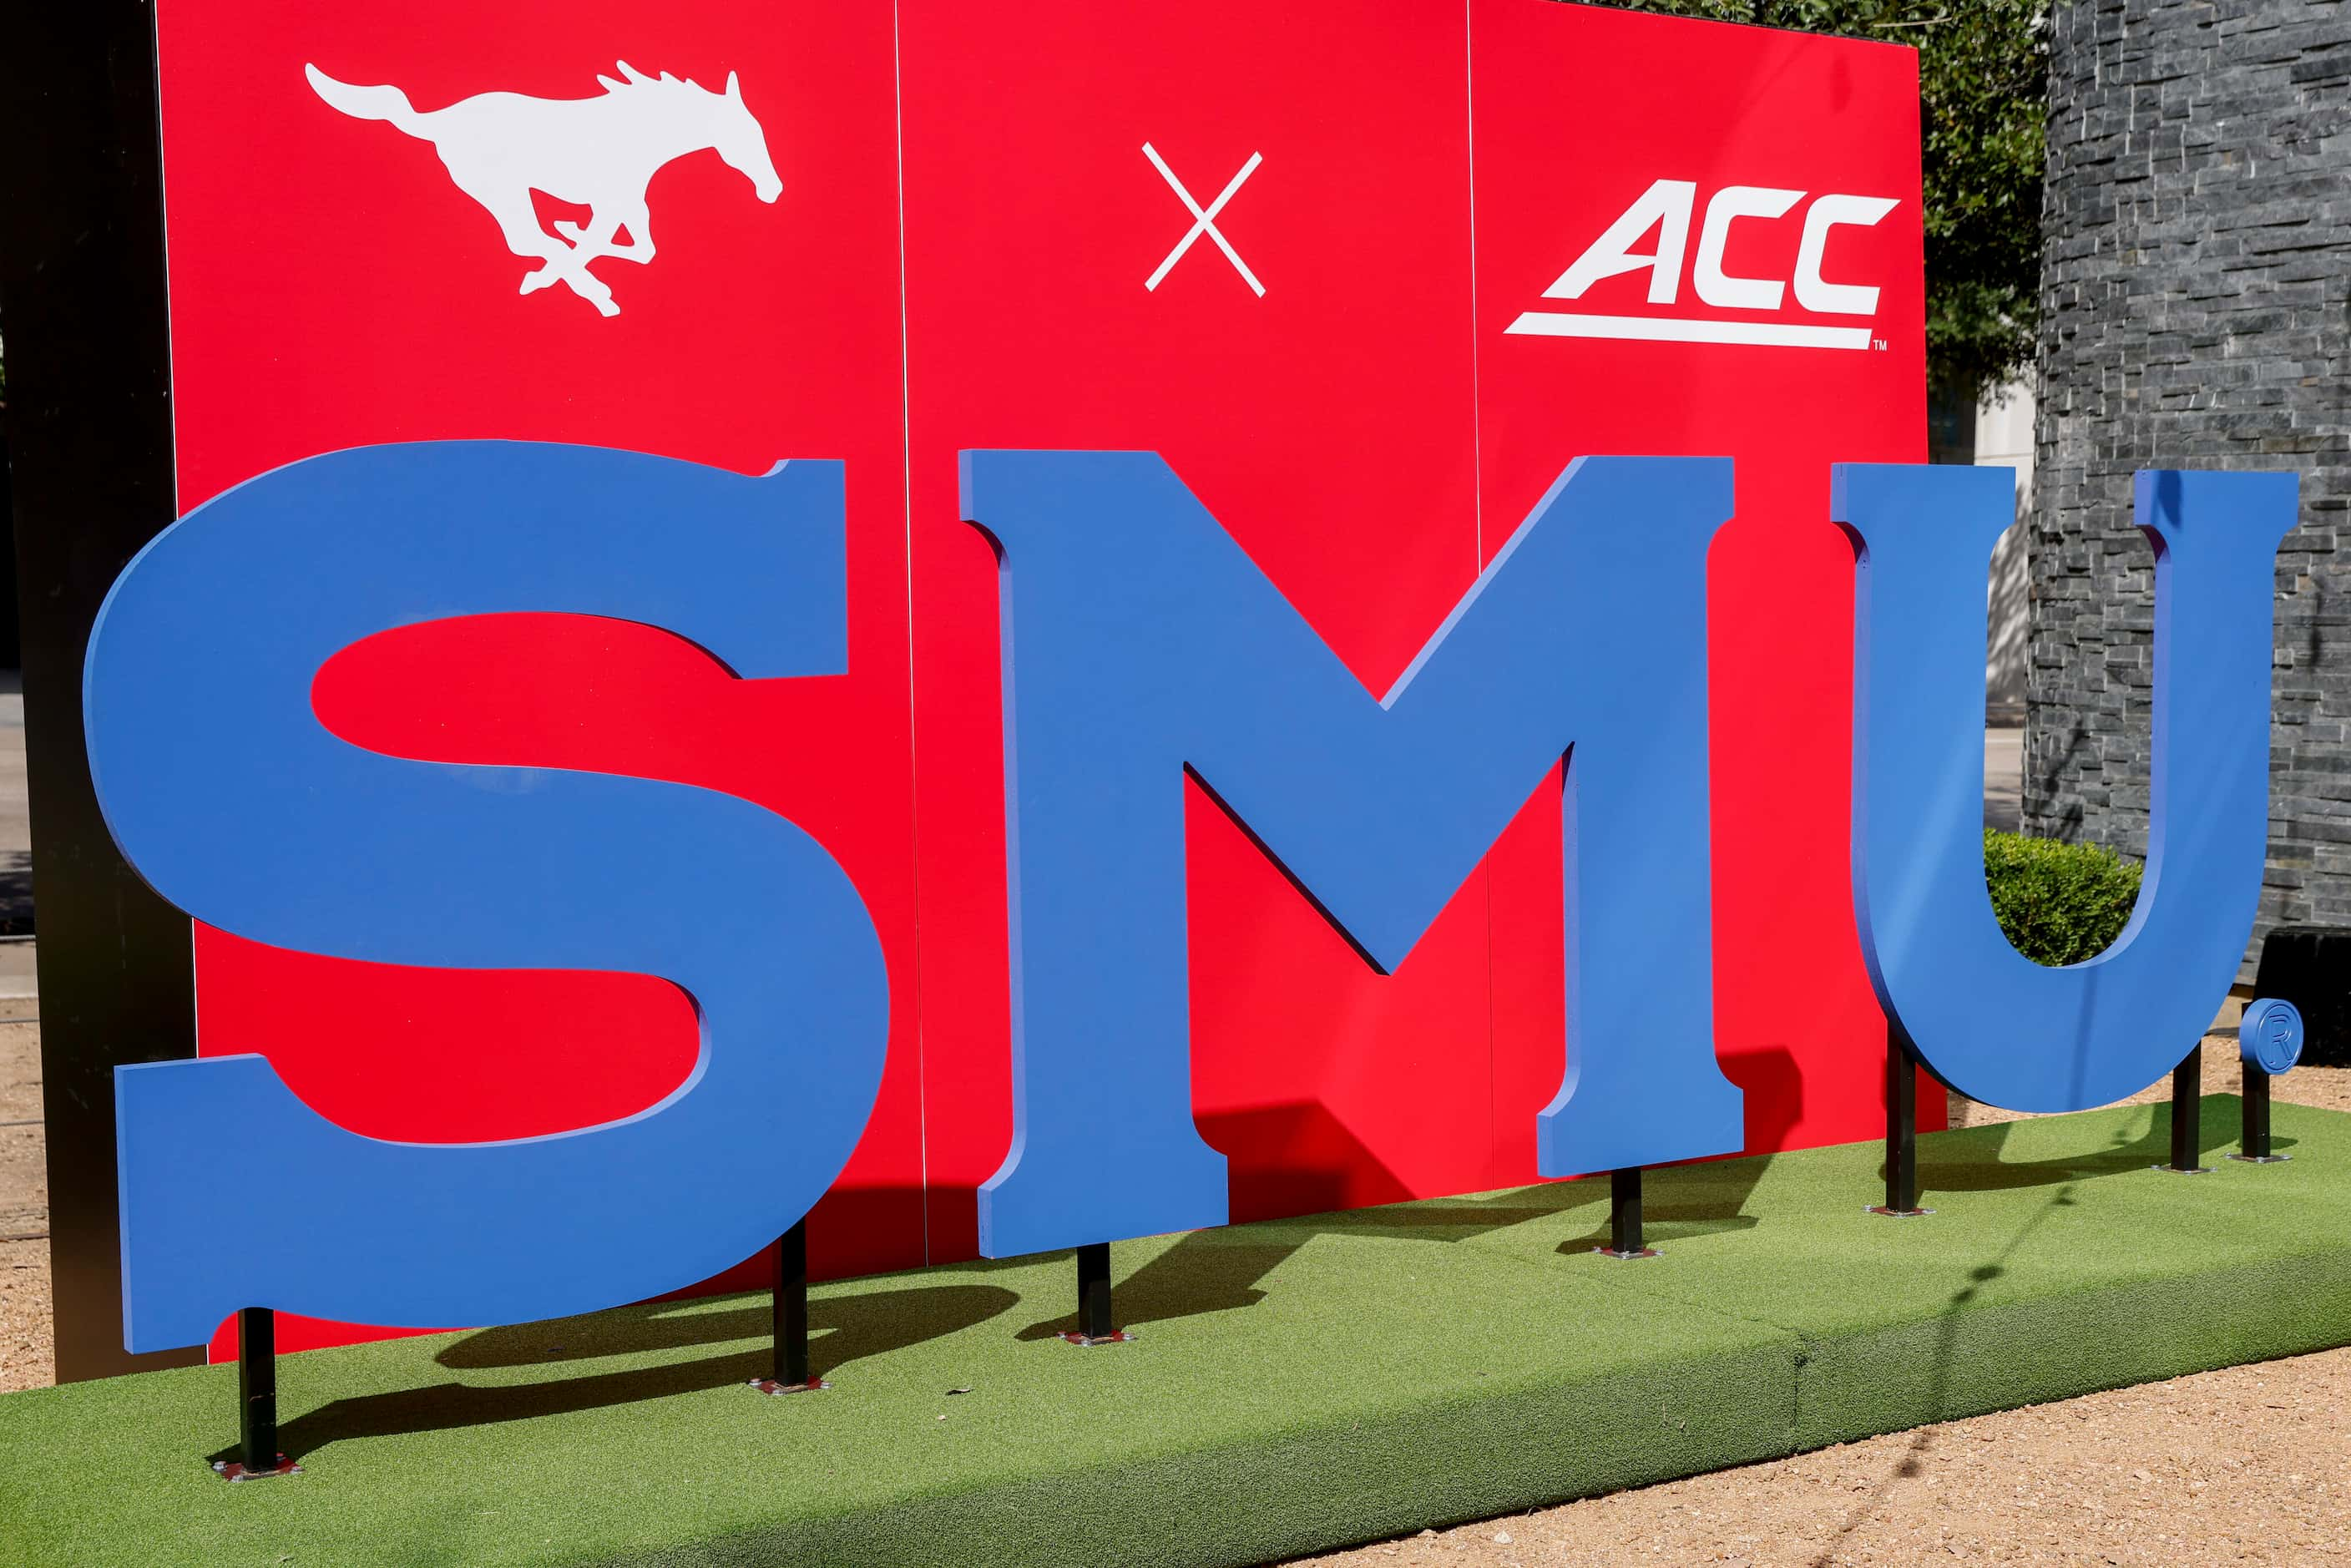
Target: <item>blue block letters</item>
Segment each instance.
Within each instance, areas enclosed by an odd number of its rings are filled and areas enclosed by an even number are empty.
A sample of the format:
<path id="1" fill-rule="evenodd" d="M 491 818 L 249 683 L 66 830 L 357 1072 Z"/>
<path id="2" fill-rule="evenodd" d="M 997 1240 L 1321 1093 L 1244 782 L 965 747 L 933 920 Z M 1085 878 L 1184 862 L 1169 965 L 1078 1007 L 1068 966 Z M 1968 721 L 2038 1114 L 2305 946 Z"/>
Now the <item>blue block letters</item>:
<path id="1" fill-rule="evenodd" d="M 2136 909 L 2116 944 L 2092 960 L 2059 969 L 2034 965 L 2010 946 L 1992 915 L 1982 863 L 1980 811 L 1986 568 L 1992 547 L 2013 518 L 2012 479 L 2006 468 L 1840 465 L 1834 471 L 1833 513 L 1855 538 L 1857 558 L 1852 877 L 1865 961 L 1887 1018 L 1944 1082 L 1976 1099 L 2014 1110 L 2054 1112 L 2090 1108 L 2133 1093 L 2170 1069 L 2197 1040 L 2226 996 L 2249 937 L 2265 864 L 2274 550 L 2296 519 L 2296 482 L 2291 474 L 2140 473 L 2136 517 L 2157 552 L 2148 856 Z"/>
<path id="2" fill-rule="evenodd" d="M 126 1342 L 133 1352 L 193 1345 L 248 1305 L 400 1326 L 520 1322 L 642 1299 L 707 1277 L 753 1253 L 809 1209 L 845 1165 L 877 1096 L 888 1030 L 883 956 L 863 903 L 831 855 L 796 826 L 740 799 L 671 783 L 530 767 L 451 766 L 375 754 L 329 734 L 311 711 L 310 685 L 329 657 L 380 631 L 504 611 L 612 616 L 671 631 L 745 679 L 836 674 L 846 663 L 844 476 L 840 464 L 794 463 L 758 479 L 635 454 L 516 442 L 364 447 L 291 465 L 219 497 L 158 537 L 119 580 L 92 632 L 84 696 L 98 800 L 126 859 L 192 916 L 255 941 L 329 956 L 426 967 L 622 971 L 664 977 L 694 998 L 703 1035 L 695 1068 L 663 1103 L 602 1127 L 492 1144 L 420 1145 L 360 1136 L 311 1112 L 256 1054 L 125 1067 L 117 1072 Z M 1225 1222 L 1226 1167 L 1192 1120 L 1183 790 L 1196 779 L 1375 971 L 1392 973 L 1562 757 L 1567 1005 L 1564 1078 L 1537 1123 L 1540 1169 L 1555 1176 L 1704 1157 L 1741 1146 L 1740 1099 L 1713 1055 L 1706 591 L 1708 548 L 1732 508 L 1728 460 L 1585 458 L 1569 467 L 1384 698 L 1370 694 L 1162 461 L 1150 453 L 967 452 L 963 508 L 998 549 L 1015 1103 L 1011 1150 L 979 1195 L 981 1250 L 1004 1257 Z M 2142 474 L 2137 515 L 2158 551 L 2150 851 L 2137 908 L 2112 949 L 2068 969 L 2040 968 L 2009 946 L 1991 912 L 1980 845 L 1985 561 L 2013 514 L 2006 470 L 1849 465 L 1835 470 L 1834 512 L 1856 544 L 1852 878 L 1863 953 L 1893 1033 L 1956 1089 L 2022 1111 L 2076 1110 L 2128 1094 L 2172 1066 L 2210 1019 L 2242 955 L 2264 867 L 2273 554 L 2297 513 L 2291 475 Z M 266 1191 L 225 1186 L 230 1144 Z"/>
<path id="3" fill-rule="evenodd" d="M 1373 965 L 1388 973 L 1403 960 L 1548 770 L 1569 754 L 1564 809 L 1568 1027 L 1565 1082 L 1538 1124 L 1541 1168 L 1561 1175 L 1733 1152 L 1741 1145 L 1740 1095 L 1716 1067 L 1712 1041 L 1705 585 L 1707 547 L 1732 508 L 1728 460 L 1593 458 L 1568 469 L 1383 700 L 1369 694 L 1159 458 L 1150 454 L 974 452 L 965 455 L 964 510 L 999 547 L 1014 1010 L 1015 1126 L 1011 1154 L 981 1192 L 980 1249 L 996 1257 L 1225 1222 L 1225 1166 L 1191 1119 L 1182 790 L 1189 769 Z M 1623 632 L 1635 605 L 1642 634 Z"/>
<path id="4" fill-rule="evenodd" d="M 692 640 L 746 678 L 837 673 L 845 662 L 843 471 L 838 463 L 793 464 L 757 479 L 636 454 L 484 441 L 366 448 L 302 461 L 222 495 L 161 535 L 119 580 L 96 625 L 85 675 L 89 754 L 103 811 L 125 856 L 162 896 L 197 918 L 252 940 L 331 956 L 423 966 L 628 971 L 664 977 L 691 994 L 703 1029 L 698 1065 L 664 1102 L 616 1124 L 490 1145 L 424 1145 L 374 1140 L 335 1126 L 298 1102 L 261 1057 L 235 1055 L 117 1070 L 126 1343 L 135 1352 L 202 1343 L 230 1312 L 255 1305 L 395 1326 L 519 1322 L 627 1302 L 707 1277 L 757 1251 L 811 1206 L 845 1164 L 876 1097 L 885 1045 L 887 997 L 880 946 L 861 898 L 833 859 L 793 824 L 740 799 L 674 784 L 540 768 L 457 766 L 387 758 L 338 739 L 312 714 L 309 686 L 321 664 L 344 646 L 397 625 L 494 612 L 565 612 L 643 622 Z M 269 1173 L 261 1188 L 231 1186 L 229 1170 Z"/>

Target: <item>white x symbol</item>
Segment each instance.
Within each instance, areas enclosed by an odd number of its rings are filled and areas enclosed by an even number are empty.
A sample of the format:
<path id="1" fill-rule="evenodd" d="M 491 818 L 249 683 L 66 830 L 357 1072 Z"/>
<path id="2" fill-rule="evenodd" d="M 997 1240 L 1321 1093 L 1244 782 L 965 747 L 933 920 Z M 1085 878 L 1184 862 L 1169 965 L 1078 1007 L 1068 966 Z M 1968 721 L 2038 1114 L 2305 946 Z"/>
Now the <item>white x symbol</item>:
<path id="1" fill-rule="evenodd" d="M 1261 162 L 1261 153 L 1254 152 L 1215 200 L 1204 211 L 1148 141 L 1142 146 L 1143 152 L 1196 218 L 1195 224 L 1145 282 L 1146 291 L 1154 290 L 1204 231 L 1224 254 L 1256 295 L 1263 298 L 1266 289 L 1217 226 L 1214 219 Z"/>

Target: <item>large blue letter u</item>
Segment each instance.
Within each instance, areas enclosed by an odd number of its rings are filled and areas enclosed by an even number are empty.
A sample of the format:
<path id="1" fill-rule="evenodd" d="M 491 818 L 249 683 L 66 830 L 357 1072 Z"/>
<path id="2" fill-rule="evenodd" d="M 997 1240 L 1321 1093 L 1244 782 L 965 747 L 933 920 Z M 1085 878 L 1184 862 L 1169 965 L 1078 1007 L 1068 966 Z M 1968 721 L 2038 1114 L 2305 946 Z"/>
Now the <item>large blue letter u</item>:
<path id="1" fill-rule="evenodd" d="M 2255 914 L 2265 863 L 2274 550 L 2297 517 L 2293 475 L 2149 472 L 2137 476 L 2136 519 L 2156 549 L 2148 856 L 2137 905 L 2124 932 L 2105 954 L 2063 969 L 2034 965 L 2008 944 L 1991 911 L 1980 851 L 1986 567 L 1993 545 L 2013 518 L 2012 477 L 2005 468 L 1839 465 L 1834 479 L 1834 516 L 1855 536 L 1857 569 L 1852 879 L 1865 961 L 1887 1018 L 1944 1082 L 1986 1103 L 2036 1113 L 2085 1109 L 2133 1093 L 2179 1061 L 2226 998 Z"/>
<path id="2" fill-rule="evenodd" d="M 1727 460 L 1589 458 L 1568 470 L 1382 701 L 1366 690 L 1156 455 L 1151 454 L 976 452 L 965 455 L 964 509 L 1000 548 L 1013 997 L 1015 1127 L 1011 1154 L 980 1193 L 980 1249 L 1000 1257 L 1225 1222 L 1226 1164 L 1200 1137 L 1191 1118 L 1182 790 L 1189 768 L 1375 967 L 1398 966 L 1547 771 L 1570 752 L 1564 808 L 1568 1033 L 1565 1082 L 1537 1125 L 1541 1168 L 1558 1175 L 1714 1155 L 1740 1145 L 1740 1097 L 1714 1063 L 1710 972 L 1705 579 L 1708 544 L 1732 509 Z"/>
<path id="3" fill-rule="evenodd" d="M 274 471 L 215 499 L 159 537 L 118 581 L 96 625 L 85 678 L 89 754 L 102 810 L 125 856 L 162 896 L 195 917 L 255 941 L 331 956 L 419 966 L 626 971 L 663 977 L 689 992 L 700 1014 L 702 1050 L 687 1080 L 660 1104 L 603 1127 L 500 1143 L 423 1146 L 343 1131 L 298 1102 L 261 1056 L 228 1056 L 118 1070 L 126 1343 L 135 1352 L 200 1343 L 232 1310 L 256 1305 L 396 1326 L 512 1322 L 600 1308 L 687 1284 L 747 1257 L 808 1209 L 846 1162 L 878 1092 L 887 1019 L 882 954 L 862 902 L 834 860 L 794 825 L 743 800 L 675 784 L 543 768 L 456 766 L 382 757 L 337 738 L 313 715 L 309 688 L 322 663 L 350 643 L 398 625 L 495 612 L 563 612 L 642 622 L 691 639 L 747 677 L 833 674 L 845 664 L 843 473 L 838 463 L 794 464 L 758 480 L 643 455 L 525 444 L 455 443 L 350 450 Z M 227 1149 L 272 1177 L 258 1198 L 220 1186 Z"/>

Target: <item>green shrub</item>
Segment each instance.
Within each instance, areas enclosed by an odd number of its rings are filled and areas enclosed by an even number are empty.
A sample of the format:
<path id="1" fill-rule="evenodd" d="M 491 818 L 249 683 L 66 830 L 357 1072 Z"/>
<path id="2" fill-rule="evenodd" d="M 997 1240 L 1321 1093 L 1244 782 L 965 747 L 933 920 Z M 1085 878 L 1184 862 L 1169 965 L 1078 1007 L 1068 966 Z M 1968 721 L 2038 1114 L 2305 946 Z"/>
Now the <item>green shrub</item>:
<path id="1" fill-rule="evenodd" d="M 2104 848 L 1987 830 L 1983 838 L 1986 880 L 1995 915 L 2011 943 L 2036 963 L 2053 967 L 2080 963 L 2101 953 L 2119 935 L 2130 916 L 2141 881 L 2142 866 Z"/>

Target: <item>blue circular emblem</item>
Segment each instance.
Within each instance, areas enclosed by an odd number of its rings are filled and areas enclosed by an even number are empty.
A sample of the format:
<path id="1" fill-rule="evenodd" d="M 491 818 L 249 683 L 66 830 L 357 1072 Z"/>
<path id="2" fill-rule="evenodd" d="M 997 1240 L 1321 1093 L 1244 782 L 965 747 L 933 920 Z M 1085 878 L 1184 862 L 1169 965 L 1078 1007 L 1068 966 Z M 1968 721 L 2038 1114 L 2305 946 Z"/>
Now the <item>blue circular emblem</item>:
<path id="1" fill-rule="evenodd" d="M 2238 1030 L 2242 1059 L 2273 1076 L 2284 1073 L 2297 1062 L 2304 1043 L 2304 1026 L 2300 1013 L 2289 1001 L 2273 998 L 2258 998 L 2247 1004 Z"/>

